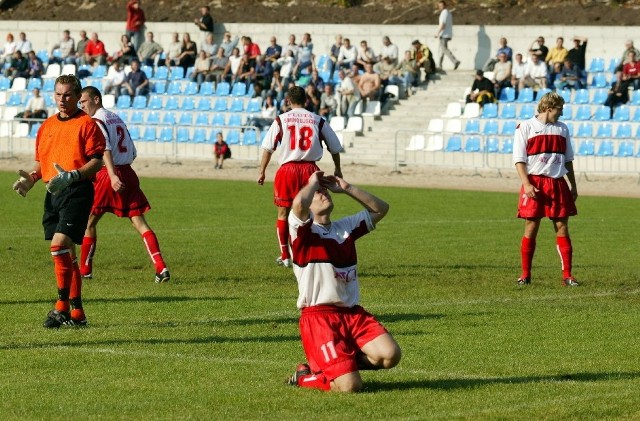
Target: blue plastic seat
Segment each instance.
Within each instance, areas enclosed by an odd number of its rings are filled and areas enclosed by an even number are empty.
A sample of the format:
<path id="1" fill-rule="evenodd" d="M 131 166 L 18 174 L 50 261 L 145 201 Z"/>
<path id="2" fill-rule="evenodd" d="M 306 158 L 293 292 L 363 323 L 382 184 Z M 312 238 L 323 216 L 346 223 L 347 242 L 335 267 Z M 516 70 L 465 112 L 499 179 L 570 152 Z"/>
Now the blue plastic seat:
<path id="1" fill-rule="evenodd" d="M 42 90 L 44 92 L 53 92 L 55 88 L 55 79 L 49 78 L 50 79 L 45 79 L 44 82 Z"/>
<path id="2" fill-rule="evenodd" d="M 237 82 L 233 84 L 233 87 L 231 93 L 232 96 L 245 96 L 247 92 L 246 85 L 245 83 L 241 82 Z"/>
<path id="3" fill-rule="evenodd" d="M 164 105 L 164 109 L 168 111 L 177 110 L 178 108 L 178 98 L 174 96 L 170 96 L 167 100 L 167 101 Z"/>
<path id="4" fill-rule="evenodd" d="M 632 105 L 640 105 L 640 90 L 635 90 L 631 92 L 629 104 Z"/>
<path id="5" fill-rule="evenodd" d="M 144 141 L 147 141 L 152 142 L 156 140 L 156 127 L 154 126 L 147 126 L 144 131 L 143 138 Z"/>
<path id="6" fill-rule="evenodd" d="M 620 142 L 617 154 L 615 154 L 619 157 L 630 157 L 634 155 L 634 143 L 630 141 L 622 141 L 624 142 Z"/>
<path id="7" fill-rule="evenodd" d="M 226 120 L 225 115 L 221 113 L 216 113 L 218 114 L 215 114 L 212 120 L 212 125 L 215 126 L 221 127 L 226 125 Z"/>
<path id="8" fill-rule="evenodd" d="M 133 124 L 142 124 L 144 121 L 144 116 L 142 111 L 136 111 L 132 113 L 130 123 Z"/>
<path id="9" fill-rule="evenodd" d="M 180 116 L 178 123 L 179 125 L 184 126 L 188 126 L 193 124 L 193 113 L 192 113 L 188 111 L 187 112 L 183 112 Z"/>
<path id="10" fill-rule="evenodd" d="M 575 92 L 573 103 L 576 104 L 582 105 L 583 104 L 589 104 L 590 102 L 590 95 L 588 90 L 586 89 L 580 89 Z"/>
<path id="11" fill-rule="evenodd" d="M 612 124 L 607 122 L 604 122 L 600 124 L 599 123 L 596 132 L 596 137 L 599 138 L 611 138 L 613 135 L 613 128 Z"/>
<path id="12" fill-rule="evenodd" d="M 464 152 L 479 152 L 481 149 L 481 141 L 480 137 L 474 136 L 467 138 L 464 147 Z"/>
<path id="13" fill-rule="evenodd" d="M 4 76 L 0 76 L 0 90 L 8 90 L 11 86 L 11 80 L 8 78 Z"/>
<path id="14" fill-rule="evenodd" d="M 490 135 L 494 135 L 498 134 L 499 130 L 499 124 L 497 120 L 488 120 L 484 125 L 482 130 L 482 134 L 486 136 Z"/>
<path id="15" fill-rule="evenodd" d="M 38 78 L 30 78 L 27 85 L 27 90 L 30 91 L 31 91 L 36 88 L 41 90 L 42 86 L 42 79 Z"/>
<path id="16" fill-rule="evenodd" d="M 31 138 L 35 138 L 37 135 L 38 131 L 41 126 L 41 123 L 36 123 L 32 125 L 29 132 L 29 137 Z"/>
<path id="17" fill-rule="evenodd" d="M 458 152 L 462 150 L 462 138 L 459 136 L 451 136 L 448 140 L 444 150 L 447 152 Z"/>
<path id="18" fill-rule="evenodd" d="M 131 97 L 128 95 L 120 95 L 116 103 L 116 108 L 122 109 L 131 107 Z"/>
<path id="19" fill-rule="evenodd" d="M 613 120 L 615 121 L 622 122 L 629 121 L 630 119 L 630 109 L 628 106 L 624 105 L 620 105 L 614 109 Z"/>
<path id="20" fill-rule="evenodd" d="M 573 108 L 571 104 L 567 103 L 563 104 L 563 109 L 561 119 L 564 120 L 572 120 L 573 118 Z"/>
<path id="21" fill-rule="evenodd" d="M 169 80 L 180 80 L 184 79 L 184 70 L 182 67 L 178 66 L 172 66 L 170 70 L 169 76 Z"/>
<path id="22" fill-rule="evenodd" d="M 213 95 L 214 92 L 213 87 L 213 83 L 211 82 L 204 82 L 200 85 L 199 94 L 201 95 L 205 95 L 209 96 Z"/>
<path id="23" fill-rule="evenodd" d="M 480 132 L 480 121 L 476 119 L 469 119 L 465 125 L 463 132 L 465 134 L 479 134 Z"/>
<path id="24" fill-rule="evenodd" d="M 142 95 L 137 95 L 139 96 L 135 96 L 133 101 L 132 108 L 137 109 L 145 109 L 147 106 L 147 99 L 146 97 Z"/>
<path id="25" fill-rule="evenodd" d="M 564 89 L 556 91 L 564 98 L 565 104 L 571 103 L 571 99 L 572 91 L 569 89 Z"/>
<path id="26" fill-rule="evenodd" d="M 517 125 L 516 121 L 510 120 L 508 120 L 504 122 L 500 131 L 500 135 L 507 136 L 513 136 L 515 132 Z"/>
<path id="27" fill-rule="evenodd" d="M 233 127 L 238 127 L 242 125 L 242 118 L 240 114 L 232 114 L 229 118 L 227 125 Z"/>
<path id="28" fill-rule="evenodd" d="M 257 134 L 255 130 L 247 130 L 243 133 L 242 140 L 242 144 L 245 145 L 253 145 L 257 144 L 258 138 Z"/>
<path id="29" fill-rule="evenodd" d="M 316 60 L 316 68 L 320 71 L 324 71 L 328 70 L 327 68 L 329 57 L 327 54 L 321 54 Z"/>
<path id="30" fill-rule="evenodd" d="M 208 126 L 209 124 L 209 118 L 207 114 L 205 113 L 198 113 L 196 116 L 195 121 L 195 125 L 200 126 Z"/>
<path id="31" fill-rule="evenodd" d="M 504 154 L 512 154 L 513 152 L 513 140 L 510 138 L 506 138 L 503 142 L 500 152 Z"/>
<path id="32" fill-rule="evenodd" d="M 192 141 L 195 143 L 205 143 L 207 139 L 206 133 L 206 129 L 202 128 L 196 128 L 194 131 L 193 137 Z"/>
<path id="33" fill-rule="evenodd" d="M 116 113 L 126 125 L 127 124 L 129 123 L 129 116 L 127 111 L 119 110 Z"/>
<path id="34" fill-rule="evenodd" d="M 593 57 L 589 65 L 587 70 L 589 73 L 604 72 L 605 70 L 605 59 L 601 57 Z"/>
<path id="35" fill-rule="evenodd" d="M 242 98 L 234 98 L 231 103 L 230 111 L 235 112 L 243 112 L 244 110 L 244 102 Z"/>
<path id="36" fill-rule="evenodd" d="M 591 156 L 595 154 L 595 145 L 593 140 L 585 140 L 580 143 L 577 154 L 579 155 L 586 156 Z"/>
<path id="37" fill-rule="evenodd" d="M 609 86 L 609 83 L 607 79 L 606 74 L 602 73 L 597 73 L 593 75 L 592 82 L 592 86 L 596 88 L 605 88 Z"/>
<path id="38" fill-rule="evenodd" d="M 7 107 L 8 106 L 21 106 L 22 104 L 22 94 L 19 92 L 12 92 L 6 102 Z"/>
<path id="39" fill-rule="evenodd" d="M 158 140 L 162 142 L 169 142 L 173 141 L 173 127 L 163 127 L 160 132 L 160 136 L 159 136 Z"/>
<path id="40" fill-rule="evenodd" d="M 41 50 L 39 50 L 36 52 L 36 56 L 42 61 L 42 63 L 46 65 L 48 63 L 49 59 L 49 55 L 47 50 L 45 49 Z"/>
<path id="41" fill-rule="evenodd" d="M 584 122 L 580 123 L 577 130 L 576 137 L 581 138 L 588 138 L 593 137 L 593 127 L 591 123 L 589 122 Z"/>
<path id="42" fill-rule="evenodd" d="M 485 150 L 488 153 L 497 153 L 499 150 L 499 139 L 495 137 L 490 137 L 486 139 Z"/>
<path id="43" fill-rule="evenodd" d="M 261 108 L 261 98 L 252 98 L 248 103 L 245 111 L 251 113 L 256 113 L 260 112 Z"/>
<path id="44" fill-rule="evenodd" d="M 482 118 L 488 118 L 490 119 L 497 118 L 498 114 L 498 105 L 494 103 L 488 103 L 483 106 L 482 113 Z"/>
<path id="45" fill-rule="evenodd" d="M 185 97 L 182 102 L 179 108 L 183 111 L 193 111 L 195 108 L 195 102 L 193 98 L 191 97 Z"/>
<path id="46" fill-rule="evenodd" d="M 227 111 L 227 99 L 225 98 L 217 98 L 215 102 L 214 109 L 214 111 L 221 112 L 223 112 Z"/>
<path id="47" fill-rule="evenodd" d="M 164 124 L 171 125 L 175 125 L 177 122 L 177 120 L 175 112 L 165 112 L 162 119 L 162 123 Z"/>
<path id="48" fill-rule="evenodd" d="M 593 119 L 595 121 L 609 121 L 611 116 L 610 113 L 610 109 L 608 106 L 600 105 L 596 110 L 594 114 Z"/>
<path id="49" fill-rule="evenodd" d="M 164 80 L 153 81 L 153 92 L 157 93 L 158 94 L 165 94 L 167 90 L 167 82 Z"/>
<path id="50" fill-rule="evenodd" d="M 185 88 L 184 93 L 186 95 L 196 95 L 198 92 L 198 86 L 196 82 L 191 81 L 189 82 L 188 82 Z"/>
<path id="51" fill-rule="evenodd" d="M 155 125 L 160 123 L 160 113 L 157 111 L 152 111 L 147 114 L 146 124 L 150 124 Z"/>
<path id="52" fill-rule="evenodd" d="M 573 137 L 574 133 L 574 128 L 573 123 L 569 122 L 565 122 L 565 126 L 566 125 L 570 136 Z"/>
<path id="53" fill-rule="evenodd" d="M 500 105 L 500 118 L 503 119 L 515 119 L 516 117 L 516 108 L 515 104 L 511 103 L 503 103 L 501 104 Z"/>
<path id="54" fill-rule="evenodd" d="M 202 111 L 210 111 L 211 109 L 211 101 L 209 98 L 203 97 L 198 100 L 197 109 L 197 110 Z"/>
<path id="55" fill-rule="evenodd" d="M 632 127 L 630 124 L 626 123 L 621 123 L 623 124 L 619 124 L 616 130 L 615 134 L 615 138 L 622 139 L 630 139 L 632 136 Z"/>
<path id="56" fill-rule="evenodd" d="M 591 118 L 591 109 L 589 105 L 580 105 L 577 109 L 574 119 L 578 121 L 583 121 L 590 120 Z"/>
<path id="57" fill-rule="evenodd" d="M 182 83 L 179 81 L 173 80 L 169 82 L 167 89 L 167 94 L 170 95 L 181 95 L 182 93 Z"/>
<path id="58" fill-rule="evenodd" d="M 608 96 L 608 90 L 606 89 L 595 89 L 595 92 L 592 99 L 591 103 L 597 105 L 602 105 L 605 103 Z"/>
<path id="59" fill-rule="evenodd" d="M 226 140 L 226 142 L 230 145 L 239 144 L 240 142 L 240 131 L 238 130 L 232 130 L 227 133 Z"/>
<path id="60" fill-rule="evenodd" d="M 132 140 L 136 141 L 141 139 L 140 127 L 136 125 L 134 125 L 129 127 L 129 133 Z"/>
<path id="61" fill-rule="evenodd" d="M 533 117 L 535 113 L 535 109 L 533 104 L 525 104 L 521 106 L 518 118 L 521 120 L 524 120 L 529 119 Z"/>
<path id="62" fill-rule="evenodd" d="M 157 67 L 155 72 L 153 76 L 154 79 L 164 80 L 168 80 L 169 71 L 168 67 L 164 66 L 161 66 Z"/>
<path id="63" fill-rule="evenodd" d="M 229 83 L 225 82 L 221 82 L 217 84 L 215 95 L 218 96 L 228 96 L 230 93 L 230 87 Z"/>
<path id="64" fill-rule="evenodd" d="M 159 110 L 163 109 L 163 99 L 161 96 L 157 95 L 152 95 L 150 98 L 148 106 L 151 110 Z"/>
<path id="65" fill-rule="evenodd" d="M 182 143 L 189 142 L 191 139 L 189 128 L 185 127 L 178 127 L 176 133 L 176 141 Z"/>
<path id="66" fill-rule="evenodd" d="M 529 87 L 526 87 L 521 90 L 520 91 L 517 98 L 517 102 L 522 102 L 526 103 L 533 102 L 534 98 L 534 93 L 533 89 Z"/>
<path id="67" fill-rule="evenodd" d="M 618 66 L 620 62 L 618 58 L 611 58 L 609 62 L 608 68 L 607 70 L 608 72 L 613 74 Z"/>
<path id="68" fill-rule="evenodd" d="M 147 79 L 151 79 L 153 76 L 153 70 L 152 66 L 147 65 L 143 65 L 141 68 L 141 71 L 146 74 Z"/>
<path id="69" fill-rule="evenodd" d="M 600 144 L 596 153 L 597 156 L 613 156 L 614 154 L 614 149 L 613 142 L 609 140 L 603 140 Z"/>
<path id="70" fill-rule="evenodd" d="M 515 101 L 516 93 L 515 89 L 512 87 L 505 87 L 500 91 L 499 100 L 501 102 L 511 102 Z"/>
<path id="71" fill-rule="evenodd" d="M 542 96 L 552 91 L 548 88 L 541 88 L 536 92 L 535 99 L 539 101 Z"/>

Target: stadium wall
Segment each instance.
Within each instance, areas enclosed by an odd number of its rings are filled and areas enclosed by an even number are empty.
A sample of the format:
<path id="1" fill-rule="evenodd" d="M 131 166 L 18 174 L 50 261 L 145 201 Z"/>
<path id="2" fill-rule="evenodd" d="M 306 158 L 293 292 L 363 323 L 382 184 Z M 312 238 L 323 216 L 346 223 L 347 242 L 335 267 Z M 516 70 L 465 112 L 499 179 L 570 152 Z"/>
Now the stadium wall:
<path id="1" fill-rule="evenodd" d="M 543 36 L 549 49 L 555 45 L 555 39 L 559 36 L 565 37 L 565 46 L 572 48 L 571 40 L 574 35 L 588 37 L 587 64 L 593 57 L 616 58 L 621 57 L 626 39 L 636 39 L 640 33 L 639 27 L 617 26 L 514 26 L 454 25 L 454 38 L 450 45 L 451 50 L 462 61 L 461 69 L 479 68 L 496 52 L 498 39 L 504 35 L 515 53 L 527 51 L 536 37 Z M 280 45 L 287 44 L 288 34 L 295 34 L 298 41 L 304 32 L 312 33 L 315 55 L 327 53 L 334 40 L 335 35 L 339 33 L 351 39 L 353 44 L 358 45 L 361 40 L 366 40 L 376 53 L 380 50 L 382 36 L 387 35 L 399 48 L 401 52 L 409 48 L 415 38 L 428 45 L 436 55 L 439 42 L 432 36 L 436 31 L 436 25 L 362 25 L 256 24 L 230 23 L 215 25 L 216 41 L 220 40 L 224 31 L 228 30 L 234 35 L 248 35 L 264 50 L 269 44 L 269 37 L 275 34 Z M 78 31 L 97 32 L 110 54 L 118 49 L 120 36 L 124 33 L 124 22 L 53 22 L 31 21 L 3 21 L 4 32 L 25 32 L 36 50 L 45 49 L 50 50 L 51 46 L 58 42 L 64 29 L 70 29 L 73 38 L 78 39 Z M 147 29 L 156 33 L 156 41 L 167 47 L 173 32 L 189 32 L 194 40 L 199 41 L 199 32 L 192 22 L 147 22 Z M 445 62 L 445 68 L 451 64 Z"/>

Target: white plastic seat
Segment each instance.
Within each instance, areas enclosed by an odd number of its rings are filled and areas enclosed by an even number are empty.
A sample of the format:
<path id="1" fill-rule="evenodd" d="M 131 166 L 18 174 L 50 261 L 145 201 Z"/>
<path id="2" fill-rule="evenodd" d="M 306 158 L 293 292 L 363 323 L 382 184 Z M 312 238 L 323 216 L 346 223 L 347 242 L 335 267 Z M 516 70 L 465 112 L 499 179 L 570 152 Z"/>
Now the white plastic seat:
<path id="1" fill-rule="evenodd" d="M 344 130 L 345 132 L 349 132 L 362 133 L 363 129 L 363 122 L 362 117 L 357 116 L 354 116 L 350 117 Z"/>
<path id="2" fill-rule="evenodd" d="M 409 145 L 404 149 L 407 151 L 416 151 L 425 149 L 425 139 L 424 135 L 418 134 L 419 135 L 414 135 L 410 137 Z"/>
<path id="3" fill-rule="evenodd" d="M 22 91 L 26 90 L 27 82 L 26 78 L 22 77 L 16 77 L 13 81 L 13 83 L 10 89 L 10 91 Z"/>
<path id="4" fill-rule="evenodd" d="M 462 118 L 478 118 L 480 115 L 480 105 L 477 103 L 473 102 L 465 104 L 464 111 L 463 110 Z"/>
<path id="5" fill-rule="evenodd" d="M 345 129 L 345 118 L 342 116 L 334 116 L 333 118 L 332 116 L 330 123 L 330 127 L 337 133 Z"/>
<path id="6" fill-rule="evenodd" d="M 447 108 L 444 115 L 442 116 L 445 118 L 459 118 L 462 114 L 462 104 L 459 102 L 450 102 L 447 106 Z"/>
<path id="7" fill-rule="evenodd" d="M 367 102 L 365 109 L 362 113 L 362 116 L 370 116 L 377 117 L 381 115 L 381 106 L 380 101 L 377 101 L 371 100 Z"/>
<path id="8" fill-rule="evenodd" d="M 103 107 L 109 109 L 114 108 L 115 104 L 115 96 L 111 94 L 107 94 L 102 96 Z"/>
<path id="9" fill-rule="evenodd" d="M 51 78 L 54 79 L 58 77 L 61 73 L 61 68 L 60 64 L 56 63 L 52 63 L 47 66 L 47 67 L 45 75 L 42 77 L 45 79 Z"/>
<path id="10" fill-rule="evenodd" d="M 423 150 L 431 152 L 436 151 L 443 150 L 444 148 L 444 136 L 439 134 L 429 136 L 426 146 Z"/>
<path id="11" fill-rule="evenodd" d="M 451 119 L 447 120 L 444 130 L 445 133 L 461 133 L 462 131 L 462 121 L 458 118 L 453 118 L 455 119 Z"/>
<path id="12" fill-rule="evenodd" d="M 444 129 L 444 120 L 439 118 L 430 119 L 427 129 L 428 132 L 435 133 L 441 133 Z"/>
<path id="13" fill-rule="evenodd" d="M 66 75 L 70 74 L 75 75 L 76 73 L 76 65 L 74 64 L 66 64 L 62 67 L 60 75 Z"/>

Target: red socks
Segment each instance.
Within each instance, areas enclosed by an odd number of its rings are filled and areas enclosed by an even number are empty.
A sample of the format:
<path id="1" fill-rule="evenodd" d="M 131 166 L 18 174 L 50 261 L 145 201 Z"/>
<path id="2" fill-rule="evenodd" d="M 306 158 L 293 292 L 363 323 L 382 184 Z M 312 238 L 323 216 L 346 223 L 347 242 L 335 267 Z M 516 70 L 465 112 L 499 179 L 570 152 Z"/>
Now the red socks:
<path id="1" fill-rule="evenodd" d="M 537 240 L 525 237 L 522 237 L 521 244 L 521 254 L 522 278 L 531 278 L 531 270 L 533 257 L 535 252 L 536 245 L 536 241 Z"/>
<path id="2" fill-rule="evenodd" d="M 281 253 L 281 257 L 284 261 L 284 259 L 290 259 L 289 248 L 289 229 L 287 220 L 277 219 L 276 229 Z"/>
<path id="3" fill-rule="evenodd" d="M 65 312 L 69 311 L 70 305 L 69 300 L 70 290 L 72 282 L 73 272 L 73 264 L 70 250 L 65 246 L 51 246 L 50 249 L 54 265 L 54 270 L 56 278 L 58 291 L 58 299 L 55 306 L 56 310 Z"/>
<path id="4" fill-rule="evenodd" d="M 162 257 L 159 245 L 157 238 L 155 233 L 151 230 L 145 232 L 142 236 L 144 242 L 150 257 L 155 266 L 156 273 L 160 273 L 164 269 L 167 267 Z"/>
<path id="5" fill-rule="evenodd" d="M 562 237 L 558 236 L 560 237 L 556 237 L 557 247 L 558 252 L 560 256 L 563 275 L 564 279 L 571 277 L 572 263 L 572 246 L 571 242 L 570 237 Z"/>
<path id="6" fill-rule="evenodd" d="M 97 243 L 97 238 L 87 237 L 86 236 L 83 238 L 83 242 L 81 246 L 80 267 L 80 272 L 82 276 L 88 275 L 92 273 L 92 261 L 94 256 Z"/>
<path id="7" fill-rule="evenodd" d="M 331 382 L 327 379 L 325 375 L 321 373 L 311 374 L 304 375 L 299 377 L 297 382 L 299 387 L 308 388 L 318 389 L 328 391 L 331 389 Z"/>

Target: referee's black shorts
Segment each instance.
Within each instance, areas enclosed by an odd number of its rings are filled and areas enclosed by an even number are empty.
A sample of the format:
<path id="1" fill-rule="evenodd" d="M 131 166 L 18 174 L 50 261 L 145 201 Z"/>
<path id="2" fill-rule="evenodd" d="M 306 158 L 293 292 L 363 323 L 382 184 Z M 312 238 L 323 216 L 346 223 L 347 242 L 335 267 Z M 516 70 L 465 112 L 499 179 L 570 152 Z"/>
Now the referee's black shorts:
<path id="1" fill-rule="evenodd" d="M 87 180 L 83 180 L 72 184 L 60 193 L 53 195 L 47 191 L 44 204 L 44 215 L 42 220 L 45 236 L 45 240 L 51 240 L 55 233 L 61 233 L 70 237 L 75 244 L 82 244 L 82 242 L 93 203 L 94 195 L 94 190 L 93 183 Z"/>

